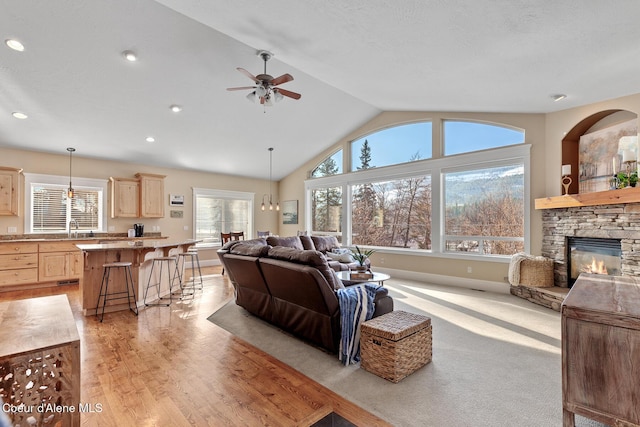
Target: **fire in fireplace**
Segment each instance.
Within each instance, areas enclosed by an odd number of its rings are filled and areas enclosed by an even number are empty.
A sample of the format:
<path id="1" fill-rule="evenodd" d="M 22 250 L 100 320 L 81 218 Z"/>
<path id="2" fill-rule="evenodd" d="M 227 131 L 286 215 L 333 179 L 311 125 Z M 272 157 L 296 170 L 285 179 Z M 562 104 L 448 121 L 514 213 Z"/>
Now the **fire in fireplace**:
<path id="1" fill-rule="evenodd" d="M 570 288 L 581 273 L 588 273 L 608 275 L 621 275 L 621 245 L 619 239 L 575 237 L 568 237 L 567 241 L 568 279 L 568 284 Z"/>

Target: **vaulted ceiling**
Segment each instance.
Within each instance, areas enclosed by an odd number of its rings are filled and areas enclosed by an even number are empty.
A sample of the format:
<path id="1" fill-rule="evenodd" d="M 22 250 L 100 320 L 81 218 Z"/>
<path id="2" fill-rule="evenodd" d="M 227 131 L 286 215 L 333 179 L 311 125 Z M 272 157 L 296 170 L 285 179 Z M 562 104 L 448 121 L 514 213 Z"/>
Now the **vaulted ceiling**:
<path id="1" fill-rule="evenodd" d="M 312 1 L 286 0 L 107 0 L 1 0 L 0 5 L 0 38 L 19 40 L 26 48 L 21 53 L 0 45 L 0 146 L 64 154 L 67 147 L 76 147 L 76 156 L 129 161 L 139 163 L 264 178 L 268 177 L 268 147 L 273 147 L 273 179 L 279 179 L 383 111 L 456 111 L 546 113 L 640 92 L 640 3 L 636 0 L 489 0 L 334 0 Z M 252 85 L 252 81 L 235 69 L 241 66 L 255 75 L 264 71 L 259 49 L 275 53 L 267 65 L 269 75 L 291 74 L 295 79 L 281 87 L 302 94 L 300 101 L 286 98 L 271 108 L 249 103 L 244 97 L 249 91 L 226 92 L 227 87 Z M 137 62 L 127 62 L 121 54 L 128 49 L 138 54 Z M 14 119 L 15 110 L 29 115 L 25 120 Z M 550 97 L 566 93 L 566 99 L 555 103 Z M 175 103 L 183 108 L 178 114 L 169 109 Z"/>

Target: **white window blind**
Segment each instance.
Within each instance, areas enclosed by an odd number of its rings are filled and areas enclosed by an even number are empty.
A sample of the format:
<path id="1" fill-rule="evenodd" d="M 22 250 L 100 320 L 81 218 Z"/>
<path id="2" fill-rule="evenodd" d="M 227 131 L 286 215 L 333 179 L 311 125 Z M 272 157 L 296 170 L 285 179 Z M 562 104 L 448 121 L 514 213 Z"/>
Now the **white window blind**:
<path id="1" fill-rule="evenodd" d="M 252 235 L 253 221 L 253 205 L 254 193 L 234 192 L 221 190 L 203 189 L 194 188 L 194 228 L 194 239 L 203 240 L 203 244 L 210 244 L 217 245 L 221 244 L 220 238 L 222 233 L 237 232 L 242 231 L 247 238 Z"/>
<path id="2" fill-rule="evenodd" d="M 90 232 L 104 232 L 106 227 L 105 206 L 106 192 L 106 181 L 99 180 L 75 179 L 73 185 L 75 194 L 71 200 L 67 197 L 68 178 L 54 176 L 25 174 L 27 191 L 29 195 L 26 201 L 27 221 L 25 229 L 32 233 L 63 233 L 68 231 L 72 221 L 77 222 L 79 231 Z M 75 231 L 75 223 L 70 227 Z"/>

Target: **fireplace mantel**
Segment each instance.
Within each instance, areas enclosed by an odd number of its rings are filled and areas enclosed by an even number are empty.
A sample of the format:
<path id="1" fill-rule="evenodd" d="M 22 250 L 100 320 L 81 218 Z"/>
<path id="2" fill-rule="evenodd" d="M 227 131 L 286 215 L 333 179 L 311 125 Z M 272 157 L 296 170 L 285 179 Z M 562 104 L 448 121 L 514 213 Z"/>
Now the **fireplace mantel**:
<path id="1" fill-rule="evenodd" d="M 621 204 L 630 203 L 636 203 L 640 202 L 640 187 L 629 187 L 622 189 L 612 190 L 597 192 L 577 194 L 573 194 L 535 199 L 535 210 L 546 209 L 552 209 L 572 207 L 594 206 L 601 205 Z"/>

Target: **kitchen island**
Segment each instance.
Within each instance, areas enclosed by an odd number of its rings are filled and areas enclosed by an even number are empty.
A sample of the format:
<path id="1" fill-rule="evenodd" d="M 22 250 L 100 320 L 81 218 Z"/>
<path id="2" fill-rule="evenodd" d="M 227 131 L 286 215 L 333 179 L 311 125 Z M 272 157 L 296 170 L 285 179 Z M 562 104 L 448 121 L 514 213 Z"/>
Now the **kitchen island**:
<path id="1" fill-rule="evenodd" d="M 80 279 L 80 285 L 83 315 L 94 315 L 99 293 L 103 271 L 103 264 L 115 262 L 131 262 L 131 266 L 138 307 L 142 306 L 144 294 L 149 277 L 152 259 L 156 257 L 168 256 L 187 251 L 189 247 L 199 241 L 191 239 L 179 241 L 168 240 L 145 240 L 122 242 L 87 244 L 79 244 L 75 245 L 83 252 L 83 273 Z M 129 310 L 126 302 L 113 301 L 108 303 L 105 312 L 111 312 L 121 310 Z M 110 284 L 110 292 L 126 291 L 124 285 L 124 281 L 119 278 Z M 161 286 L 161 294 L 169 291 L 168 282 L 164 276 Z"/>

